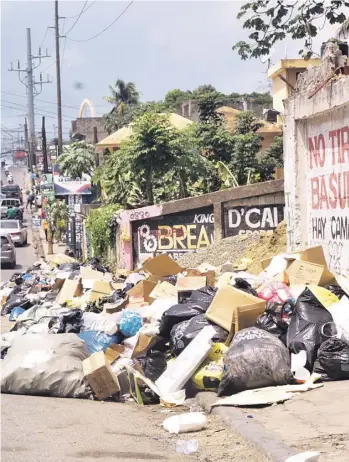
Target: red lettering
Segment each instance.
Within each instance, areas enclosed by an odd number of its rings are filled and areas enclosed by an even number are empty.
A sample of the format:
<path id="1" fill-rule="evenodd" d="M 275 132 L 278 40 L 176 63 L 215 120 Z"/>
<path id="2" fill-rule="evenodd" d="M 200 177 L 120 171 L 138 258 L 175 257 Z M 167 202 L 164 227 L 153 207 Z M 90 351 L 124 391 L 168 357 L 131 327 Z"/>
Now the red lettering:
<path id="1" fill-rule="evenodd" d="M 312 208 L 315 209 L 319 209 L 319 178 L 317 177 L 313 178 L 311 178 L 311 190 L 312 204 Z"/>
<path id="2" fill-rule="evenodd" d="M 335 181 L 336 183 L 337 178 L 337 174 L 333 173 L 330 175 L 329 184 L 329 188 L 332 194 L 333 194 L 333 198 L 330 197 L 329 200 L 330 205 L 332 209 L 335 209 L 337 206 L 337 191 Z"/>
<path id="3" fill-rule="evenodd" d="M 338 182 L 337 180 L 338 188 L 338 192 L 339 204 L 342 209 L 346 208 L 347 207 L 348 199 L 348 194 L 346 182 L 347 172 L 342 173 L 344 174 L 339 173 L 338 176 Z"/>
<path id="4" fill-rule="evenodd" d="M 346 126 L 341 129 L 341 145 L 339 153 L 340 161 L 342 163 L 349 162 L 349 126 Z"/>
<path id="5" fill-rule="evenodd" d="M 337 134 L 337 131 L 335 130 L 331 130 L 329 133 L 329 137 L 331 141 L 332 153 L 332 165 L 334 165 L 336 164 L 336 160 L 335 156 L 336 156 L 335 142 L 335 138 Z"/>
<path id="6" fill-rule="evenodd" d="M 326 184 L 324 175 L 323 175 L 319 178 L 321 178 L 321 184 L 320 203 L 320 209 L 325 209 L 323 208 L 329 209 L 329 205 L 328 201 Z M 325 208 L 324 206 L 325 204 Z"/>
<path id="7" fill-rule="evenodd" d="M 315 167 L 323 167 L 325 162 L 325 141 L 324 137 L 321 133 L 320 135 L 314 137 L 314 143 L 311 137 L 308 138 L 308 145 L 310 161 L 310 168 L 312 169 L 315 163 Z"/>

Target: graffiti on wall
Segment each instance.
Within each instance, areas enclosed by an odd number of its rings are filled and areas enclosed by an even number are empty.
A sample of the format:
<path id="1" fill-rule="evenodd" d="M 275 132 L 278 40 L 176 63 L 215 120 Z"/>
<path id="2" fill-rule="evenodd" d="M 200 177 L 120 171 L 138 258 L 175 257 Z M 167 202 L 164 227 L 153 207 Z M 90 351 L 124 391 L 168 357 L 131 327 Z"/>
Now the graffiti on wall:
<path id="1" fill-rule="evenodd" d="M 308 202 L 308 233 L 310 245 L 323 245 L 330 269 L 338 273 L 344 273 L 349 272 L 349 126 L 337 123 L 338 128 L 328 130 L 324 129 L 325 124 L 314 126 L 310 122 L 308 126 L 308 158 L 308 190 L 310 194 L 310 202 Z"/>
<path id="2" fill-rule="evenodd" d="M 272 233 L 273 231 L 284 218 L 284 204 L 274 205 L 252 206 L 245 206 L 227 207 L 224 211 L 224 233 L 225 237 L 246 234 L 265 234 Z"/>
<path id="3" fill-rule="evenodd" d="M 196 252 L 209 246 L 214 241 L 214 216 L 212 207 L 207 207 L 202 209 L 179 212 L 175 214 L 167 215 L 136 221 L 132 223 L 133 237 L 133 247 L 135 255 L 135 259 L 140 262 L 149 257 L 165 253 L 169 254 L 173 259 L 177 259 L 184 254 L 188 252 Z"/>

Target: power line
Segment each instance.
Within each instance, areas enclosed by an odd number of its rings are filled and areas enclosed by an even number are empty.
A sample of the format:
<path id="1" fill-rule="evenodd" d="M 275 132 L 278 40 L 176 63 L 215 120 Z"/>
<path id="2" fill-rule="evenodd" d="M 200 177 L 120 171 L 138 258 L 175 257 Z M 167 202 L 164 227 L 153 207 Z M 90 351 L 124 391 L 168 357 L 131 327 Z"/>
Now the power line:
<path id="1" fill-rule="evenodd" d="M 94 0 L 84 11 L 83 13 L 86 13 L 89 9 L 94 4 L 96 0 Z M 78 15 L 67 17 L 64 18 L 68 19 L 74 19 L 79 16 L 79 14 Z M 81 12 L 80 15 L 82 14 Z"/>
<path id="2" fill-rule="evenodd" d="M 94 39 L 101 35 L 116 23 L 126 12 L 134 2 L 134 0 L 132 0 L 126 7 L 119 15 L 115 20 L 99 33 L 87 39 L 81 40 L 72 39 L 68 37 L 66 38 L 69 40 L 75 42 L 86 42 Z"/>
<path id="3" fill-rule="evenodd" d="M 84 11 L 85 8 L 88 2 L 89 1 L 85 1 L 85 3 L 76 20 L 72 26 L 66 33 L 67 36 L 75 26 L 79 20 Z"/>
<path id="4" fill-rule="evenodd" d="M 16 107 L 10 106 L 6 104 L 1 104 L 2 107 L 5 107 L 14 110 L 21 111 L 24 109 L 21 107 Z M 42 109 L 38 110 L 40 111 L 36 111 L 36 115 L 47 115 L 43 113 L 55 114 L 54 112 L 50 111 L 46 111 Z M 69 119 L 61 119 L 69 123 L 71 123 L 72 119 L 68 120 Z M 46 117 L 51 118 L 57 120 L 57 117 L 49 116 Z M 16 103 L 12 103 L 10 104 L 14 104 Z M 67 117 L 69 117 L 68 115 Z"/>

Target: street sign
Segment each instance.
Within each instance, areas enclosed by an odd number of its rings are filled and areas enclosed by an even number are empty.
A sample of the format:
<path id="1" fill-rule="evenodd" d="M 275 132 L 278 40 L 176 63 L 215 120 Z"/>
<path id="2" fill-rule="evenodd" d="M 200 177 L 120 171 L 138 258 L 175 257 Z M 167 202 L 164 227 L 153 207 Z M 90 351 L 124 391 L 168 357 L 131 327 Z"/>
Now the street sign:
<path id="1" fill-rule="evenodd" d="M 32 219 L 32 228 L 38 229 L 39 228 L 40 228 L 42 223 L 41 220 L 40 216 L 33 216 Z"/>

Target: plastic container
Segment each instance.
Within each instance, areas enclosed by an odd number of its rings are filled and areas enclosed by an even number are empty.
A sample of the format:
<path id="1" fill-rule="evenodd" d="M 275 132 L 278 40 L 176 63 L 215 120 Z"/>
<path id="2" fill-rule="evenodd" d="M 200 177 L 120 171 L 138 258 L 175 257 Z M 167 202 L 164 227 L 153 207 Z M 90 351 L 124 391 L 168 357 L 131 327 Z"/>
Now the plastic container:
<path id="1" fill-rule="evenodd" d="M 203 413 L 199 412 L 193 412 L 191 413 L 187 413 L 180 415 L 172 416 L 166 419 L 162 424 L 164 429 L 170 433 L 175 434 L 190 432 L 200 431 L 207 426 L 207 418 Z"/>
<path id="2" fill-rule="evenodd" d="M 184 454 L 188 455 L 197 452 L 199 445 L 197 440 L 178 440 L 176 444 L 176 452 L 180 454 Z"/>

